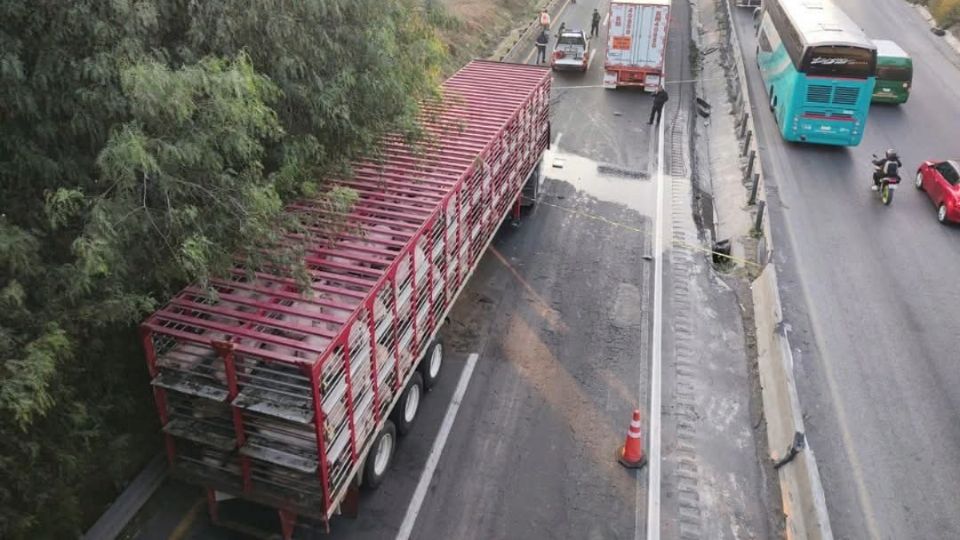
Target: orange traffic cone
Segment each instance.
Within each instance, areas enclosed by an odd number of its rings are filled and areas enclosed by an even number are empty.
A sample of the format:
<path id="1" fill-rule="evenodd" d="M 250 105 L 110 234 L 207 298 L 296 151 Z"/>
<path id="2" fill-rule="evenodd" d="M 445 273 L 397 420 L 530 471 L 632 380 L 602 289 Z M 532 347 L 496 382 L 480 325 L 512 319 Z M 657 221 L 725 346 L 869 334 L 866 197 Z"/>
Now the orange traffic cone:
<path id="1" fill-rule="evenodd" d="M 642 468 L 646 463 L 646 459 L 643 448 L 641 428 L 641 414 L 639 410 L 634 410 L 633 415 L 627 435 L 625 443 L 617 452 L 618 461 L 625 467 L 630 468 Z"/>

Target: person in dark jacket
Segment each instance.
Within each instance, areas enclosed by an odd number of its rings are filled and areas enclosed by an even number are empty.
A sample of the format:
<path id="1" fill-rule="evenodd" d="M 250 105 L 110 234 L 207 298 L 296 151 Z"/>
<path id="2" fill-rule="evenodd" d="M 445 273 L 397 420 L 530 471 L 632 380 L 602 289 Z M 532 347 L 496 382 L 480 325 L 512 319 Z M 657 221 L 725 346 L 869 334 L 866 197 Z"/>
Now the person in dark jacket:
<path id="1" fill-rule="evenodd" d="M 655 116 L 658 125 L 660 121 L 663 107 L 669 98 L 668 94 L 662 86 L 658 86 L 656 91 L 653 94 L 653 105 L 648 123 L 653 125 Z"/>
<path id="2" fill-rule="evenodd" d="M 544 29 L 536 39 L 537 54 L 538 52 L 537 63 L 539 64 L 544 62 L 546 58 L 546 51 L 549 40 L 549 38 L 546 31 Z"/>
<path id="3" fill-rule="evenodd" d="M 590 37 L 599 36 L 599 27 L 601 20 L 601 16 L 597 9 L 595 8 L 592 13 Z"/>
<path id="4" fill-rule="evenodd" d="M 875 159 L 872 162 L 875 167 L 873 177 L 874 184 L 871 189 L 875 191 L 879 188 L 880 179 L 892 177 L 899 179 L 899 168 L 903 166 L 899 157 L 894 149 L 888 149 L 883 157 Z"/>
<path id="5" fill-rule="evenodd" d="M 561 22 L 557 33 L 556 38 L 559 39 L 562 35 L 566 28 L 565 22 Z"/>

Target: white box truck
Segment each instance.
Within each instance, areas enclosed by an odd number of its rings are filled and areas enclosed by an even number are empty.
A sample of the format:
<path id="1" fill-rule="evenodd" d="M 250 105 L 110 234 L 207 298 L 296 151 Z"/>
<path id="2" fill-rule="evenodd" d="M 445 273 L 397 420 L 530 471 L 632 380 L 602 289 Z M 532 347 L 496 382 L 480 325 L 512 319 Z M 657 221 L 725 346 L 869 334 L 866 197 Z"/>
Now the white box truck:
<path id="1" fill-rule="evenodd" d="M 653 91 L 660 84 L 664 69 L 665 53 L 669 25 L 671 0 L 613 0 L 610 5 L 607 39 L 604 58 L 604 88 L 614 88 L 625 86 L 638 86 L 647 91 Z"/>

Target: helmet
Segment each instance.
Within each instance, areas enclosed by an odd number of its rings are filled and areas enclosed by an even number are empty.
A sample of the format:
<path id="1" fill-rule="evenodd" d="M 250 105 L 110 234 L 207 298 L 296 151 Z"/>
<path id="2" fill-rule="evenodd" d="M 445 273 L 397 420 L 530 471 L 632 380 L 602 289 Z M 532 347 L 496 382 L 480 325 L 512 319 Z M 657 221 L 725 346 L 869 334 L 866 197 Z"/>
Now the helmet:
<path id="1" fill-rule="evenodd" d="M 886 150 L 886 158 L 891 159 L 895 159 L 897 158 L 897 154 L 895 150 L 891 148 L 891 149 Z"/>

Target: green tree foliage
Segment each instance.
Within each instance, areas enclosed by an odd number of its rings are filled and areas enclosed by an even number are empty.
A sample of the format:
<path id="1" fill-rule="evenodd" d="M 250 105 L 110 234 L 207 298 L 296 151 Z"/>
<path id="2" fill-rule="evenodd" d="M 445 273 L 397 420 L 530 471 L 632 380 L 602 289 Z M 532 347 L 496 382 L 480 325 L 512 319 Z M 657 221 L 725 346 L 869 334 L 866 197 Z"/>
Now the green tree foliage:
<path id="1" fill-rule="evenodd" d="M 120 482 L 157 448 L 155 415 L 135 330 L 139 320 L 188 280 L 204 280 L 224 270 L 238 252 L 251 265 L 263 264 L 257 248 L 276 244 L 280 232 L 299 225 L 282 214 L 284 204 L 297 197 L 311 197 L 342 209 L 353 201 L 351 192 L 323 189 L 322 177 L 347 172 L 350 158 L 369 151 L 384 133 L 398 131 L 416 138 L 417 102 L 435 95 L 443 53 L 434 32 L 411 0 L 258 0 L 206 2 L 187 0 L 0 1 L 0 180 L 0 538 L 73 538 L 107 502 Z M 294 246 L 275 255 L 281 263 L 296 253 Z"/>

